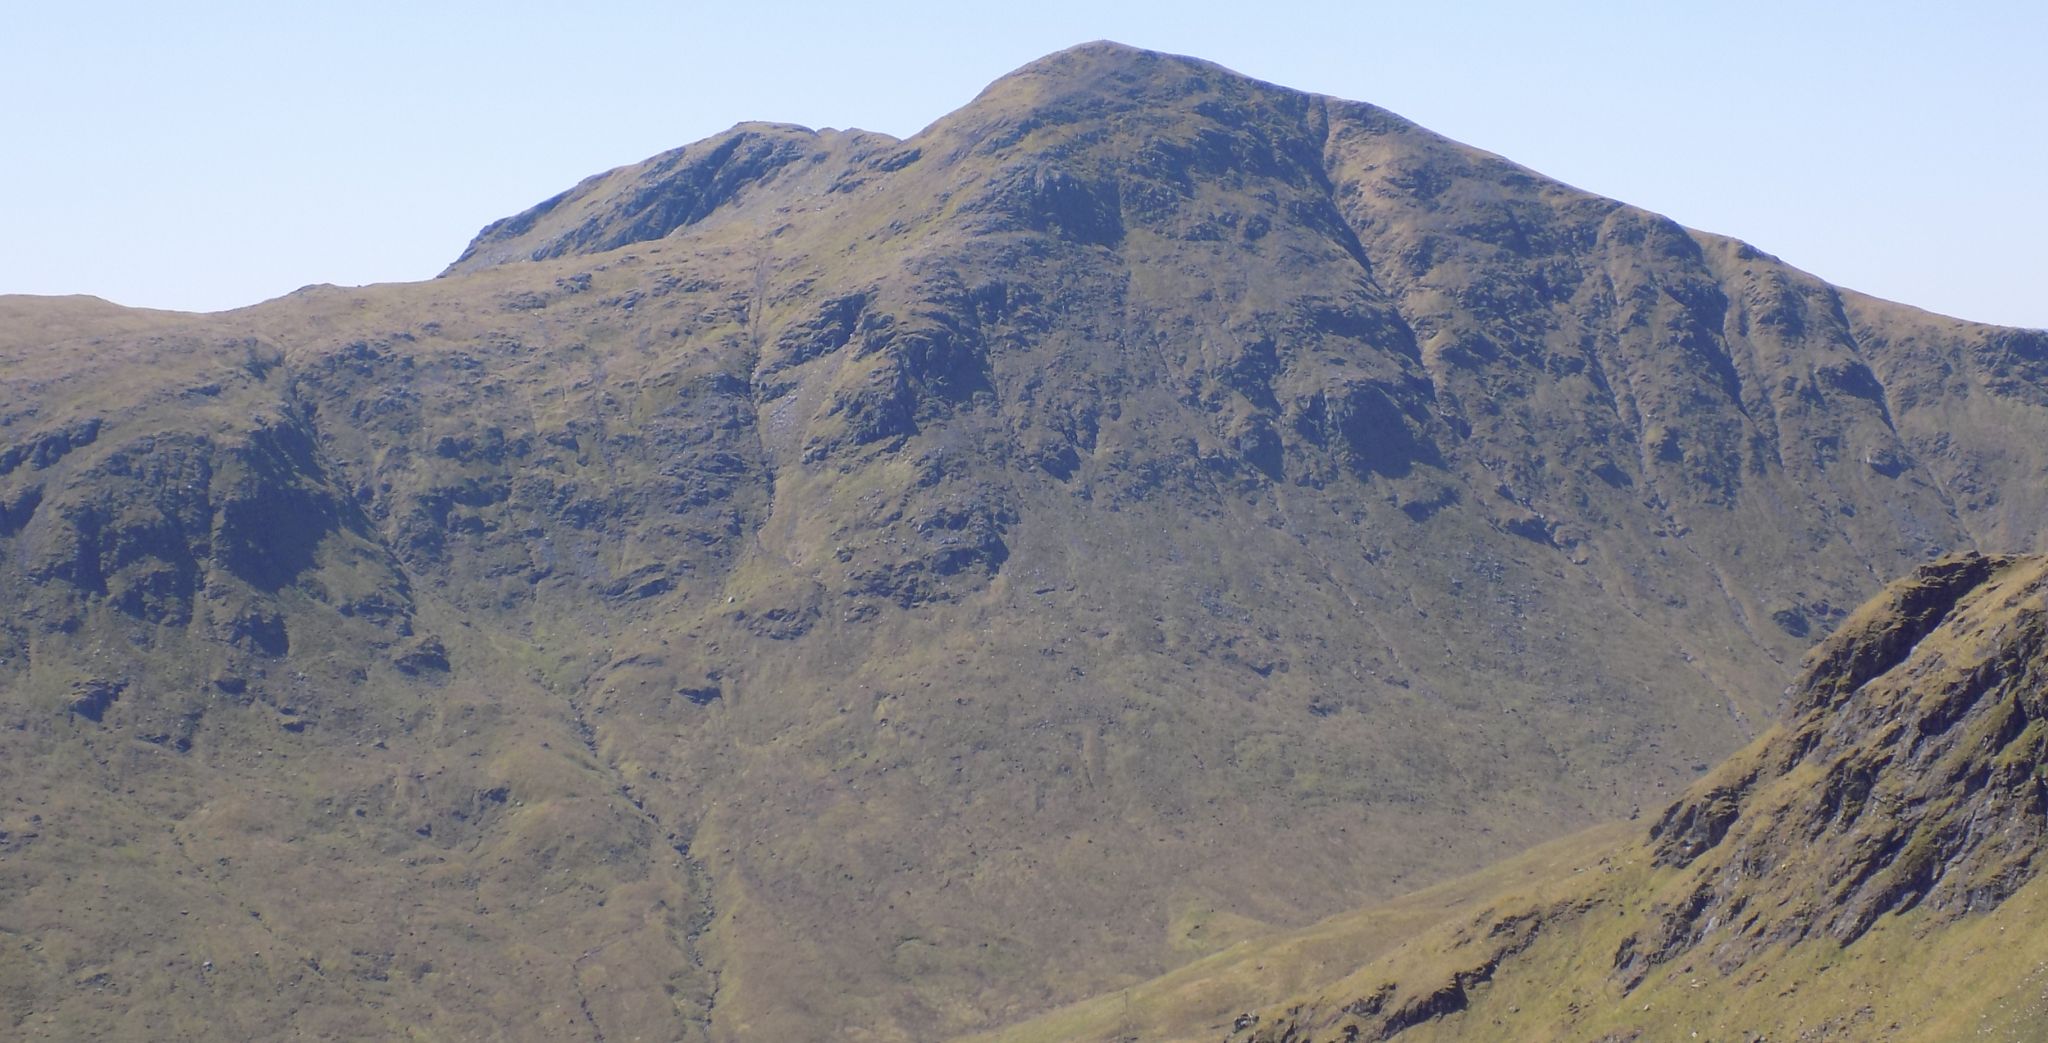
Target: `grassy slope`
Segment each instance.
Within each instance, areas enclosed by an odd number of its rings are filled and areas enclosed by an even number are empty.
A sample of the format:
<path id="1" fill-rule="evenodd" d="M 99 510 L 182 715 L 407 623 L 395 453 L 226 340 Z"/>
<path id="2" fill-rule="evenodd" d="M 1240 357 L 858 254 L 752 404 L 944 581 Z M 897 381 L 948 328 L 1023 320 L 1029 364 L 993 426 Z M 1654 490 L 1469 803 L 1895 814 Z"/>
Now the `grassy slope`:
<path id="1" fill-rule="evenodd" d="M 2048 1024 L 2048 944 L 2033 929 L 2048 893 L 2035 871 L 2044 824 L 2038 797 L 2048 558 L 2011 562 L 1972 581 L 1963 597 L 1924 598 L 1930 572 L 1896 585 L 1816 652 L 1792 717 L 1701 781 L 1645 838 L 1616 826 L 1570 839 L 1461 880 L 1278 939 L 1249 943 L 1158 980 L 1071 1007 L 986 1038 L 1007 1040 L 1378 1039 L 1636 1040 L 1640 1039 L 1865 1040 L 2034 1039 Z M 1733 816 L 1704 850 L 1692 813 L 1725 806 Z M 1868 804 L 1843 803 L 1843 781 L 1868 781 Z M 1407 922 L 1416 913 L 1438 919 L 1426 929 Z"/>
<path id="2" fill-rule="evenodd" d="M 1270 1005 L 1274 997 L 1305 992 L 1379 958 L 1445 920 L 1464 915 L 1481 902 L 1496 903 L 1527 888 L 1594 868 L 1612 847 L 1634 835 L 1633 827 L 1611 823 L 1502 859 L 1480 871 L 1378 905 L 1333 917 L 1306 928 L 1246 940 L 1180 967 L 1166 975 L 1077 1003 L 998 1031 L 967 1037 L 977 1043 L 1062 1043 L 1087 1040 L 1209 1040 L 1228 1033 L 1238 1015 Z"/>

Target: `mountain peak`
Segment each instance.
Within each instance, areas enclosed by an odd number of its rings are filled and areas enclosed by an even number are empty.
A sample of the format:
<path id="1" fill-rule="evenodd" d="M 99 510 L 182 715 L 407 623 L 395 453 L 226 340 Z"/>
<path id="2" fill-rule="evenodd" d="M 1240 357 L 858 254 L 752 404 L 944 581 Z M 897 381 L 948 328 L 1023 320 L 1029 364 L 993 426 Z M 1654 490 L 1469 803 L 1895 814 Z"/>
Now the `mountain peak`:
<path id="1" fill-rule="evenodd" d="M 261 1038 L 427 1020 L 463 1036 L 512 1036 L 563 1009 L 606 1037 L 939 1039 L 1423 884 L 1576 826 L 1670 798 L 1773 713 L 1797 658 L 1888 576 L 1953 547 L 2036 547 L 2048 514 L 2048 339 L 1882 310 L 1772 260 L 1462 147 L 1369 108 L 1275 87 L 1189 59 L 1094 43 L 1027 65 L 911 139 L 753 123 L 598 177 L 486 231 L 445 281 L 307 292 L 222 316 L 158 316 L 63 302 L 0 306 L 0 642 L 0 758 L 23 797 L 0 805 L 0 920 L 51 944 L 0 947 L 0 996 L 74 1036 L 118 1035 L 123 1024 L 222 1024 Z M 1663 832 L 1693 860 L 1641 872 L 1700 874 L 1743 863 L 1714 800 Z M 1638 923 L 1647 974 L 1682 973 L 1691 934 Z M 1876 671 L 1915 642 L 1916 623 L 1832 648 Z M 156 954 L 233 946 L 286 961 L 167 964 Z M 1966 589 L 1970 566 L 1912 598 L 1927 623 Z M 1919 880 L 1893 873 L 1861 908 L 1900 908 Z M 1964 801 L 1948 823 L 2016 822 Z M 1822 838 L 1847 859 L 1867 832 Z"/>
<path id="2" fill-rule="evenodd" d="M 1269 137 L 1293 137 L 1304 150 L 1323 134 L 1315 97 L 1253 79 L 1208 61 L 1096 40 L 1046 55 L 994 81 L 970 102 L 905 143 L 869 132 L 816 131 L 784 124 L 744 123 L 710 138 L 587 179 L 559 195 L 484 228 L 445 274 L 457 274 L 517 261 L 596 253 L 669 235 L 752 201 L 770 206 L 796 206 L 892 173 L 928 151 L 955 165 L 968 157 L 1010 152 L 1012 146 L 1057 156 L 1087 145 L 1106 145 L 1114 155 L 1142 150 L 1160 138 L 1194 142 L 1207 132 L 1189 121 L 1209 119 L 1230 130 L 1256 128 Z M 1188 148 L 1169 148 L 1174 164 L 1190 158 Z M 920 191 L 944 196 L 949 186 L 924 185 Z M 971 184 L 978 174 L 968 169 L 953 180 Z M 901 143 L 902 155 L 881 154 Z"/>
<path id="3" fill-rule="evenodd" d="M 1240 76 L 1222 66 L 1199 58 L 1146 49 L 1108 40 L 1095 40 L 1059 50 L 1029 62 L 997 80 L 997 84 L 1019 77 L 1058 79 L 1105 75 L 1122 75 L 1134 78 L 1159 75 L 1162 71 L 1206 72 Z"/>
<path id="4" fill-rule="evenodd" d="M 701 141 L 595 176 L 525 211 L 486 226 L 442 275 L 454 275 L 512 262 L 600 252 L 658 238 L 733 208 L 768 183 L 783 183 L 787 194 L 817 193 L 851 162 L 897 143 L 890 136 L 859 130 L 817 130 L 784 123 L 744 122 Z"/>
<path id="5" fill-rule="evenodd" d="M 1263 95 L 1283 100 L 1283 106 L 1305 108 L 1311 94 L 1257 79 L 1204 59 L 1144 49 L 1106 40 L 1080 44 L 1037 59 L 996 80 L 955 116 L 1019 106 L 1077 109 L 1081 111 L 1117 111 L 1141 107 L 1161 107 L 1172 110 L 1198 106 L 1213 114 L 1220 111 L 1215 102 L 1239 101 Z"/>

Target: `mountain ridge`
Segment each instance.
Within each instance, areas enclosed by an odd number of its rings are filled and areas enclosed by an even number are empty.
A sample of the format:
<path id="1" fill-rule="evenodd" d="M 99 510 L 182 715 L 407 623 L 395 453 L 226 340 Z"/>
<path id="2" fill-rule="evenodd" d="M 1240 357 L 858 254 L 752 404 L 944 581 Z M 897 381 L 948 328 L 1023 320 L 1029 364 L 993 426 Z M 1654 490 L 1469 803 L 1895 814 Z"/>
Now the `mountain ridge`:
<path id="1" fill-rule="evenodd" d="M 27 609 L 0 631 L 9 763 L 99 766 L 100 796 L 35 784 L 44 800 L 105 817 L 138 853 L 173 843 L 119 799 L 137 772 L 178 796 L 176 846 L 230 852 L 229 836 L 267 837 L 236 888 L 304 872 L 291 837 L 316 837 L 360 883 L 330 897 L 365 926 L 348 938 L 274 900 L 249 912 L 321 967 L 361 965 L 293 1001 L 250 1003 L 257 1035 L 378 1004 L 480 1033 L 648 1034 L 713 1040 L 853 1030 L 875 1039 L 926 1038 L 994 1026 L 1277 929 L 1403 892 L 1669 795 L 1768 720 L 1797 655 L 1887 577 L 1951 548 L 2038 545 L 2048 336 L 1944 321 L 1842 293 L 1748 248 L 1558 184 L 1377 110 L 1288 91 L 1188 60 L 1087 48 L 1028 66 L 909 140 L 750 126 L 600 176 L 479 236 L 465 269 L 423 284 L 313 289 L 233 314 L 6 323 L 0 487 L 0 589 Z M 95 959 L 192 1025 L 222 1007 L 124 959 L 102 933 L 9 977 L 53 984 Z M 0 903 L 17 935 L 32 904 L 91 901 L 74 880 L 92 849 L 46 841 Z M 274 754 L 305 761 L 309 785 L 255 800 L 215 779 L 262 788 Z M 37 983 L 35 1006 L 95 1025 L 92 1001 Z M 432 910 L 415 930 L 367 901 L 376 885 Z M 1284 878 L 1244 851 L 1288 850 Z M 149 925 L 188 953 L 189 927 Z"/>

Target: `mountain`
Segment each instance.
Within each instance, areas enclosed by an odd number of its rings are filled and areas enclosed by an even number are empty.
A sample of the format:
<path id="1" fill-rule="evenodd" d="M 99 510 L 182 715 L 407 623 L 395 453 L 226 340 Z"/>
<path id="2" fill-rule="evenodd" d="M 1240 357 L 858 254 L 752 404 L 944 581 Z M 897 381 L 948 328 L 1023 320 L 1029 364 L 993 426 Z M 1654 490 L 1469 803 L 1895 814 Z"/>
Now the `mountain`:
<path id="1" fill-rule="evenodd" d="M 1629 1041 L 1673 1038 L 1847 1040 L 2037 1039 L 2048 1022 L 2048 945 L 2035 930 L 2048 890 L 2040 876 L 2047 826 L 2048 558 L 1989 558 L 1973 554 L 1935 562 L 1886 589 L 1810 655 L 1781 724 L 1695 784 L 1649 827 L 1625 838 L 1600 829 L 1385 907 L 1349 914 L 1278 941 L 1250 942 L 1123 996 L 1078 1006 L 1006 1032 L 1005 1040 L 1125 1038 L 1275 1041 L 1488 1039 Z M 1438 916 L 1435 927 L 1414 927 L 1417 914 Z"/>
<path id="2" fill-rule="evenodd" d="M 2048 490 L 2048 334 L 1951 321 L 1832 287 L 1754 249 L 1558 183 L 1369 106 L 1285 90 L 1194 60 L 1095 43 L 1034 62 L 911 139 L 755 124 L 599 177 L 483 231 L 440 280 L 354 289 L 319 287 L 216 316 L 134 312 L 87 300 L 0 299 L 0 656 L 0 1002 L 17 1036 L 389 1035 L 920 1040 L 993 1028 L 1472 870 L 1593 823 L 1658 808 L 1772 719 L 1801 654 L 1888 579 L 1944 552 L 2037 550 Z"/>

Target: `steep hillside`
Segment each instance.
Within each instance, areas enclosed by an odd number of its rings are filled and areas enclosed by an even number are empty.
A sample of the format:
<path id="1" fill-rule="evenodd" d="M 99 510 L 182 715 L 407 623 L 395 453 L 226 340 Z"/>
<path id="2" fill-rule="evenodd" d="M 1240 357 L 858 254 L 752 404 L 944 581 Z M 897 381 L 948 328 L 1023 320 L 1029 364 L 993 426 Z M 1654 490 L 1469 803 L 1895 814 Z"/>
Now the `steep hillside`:
<path id="1" fill-rule="evenodd" d="M 1562 185 L 1363 105 L 1292 92 L 1194 61 L 1097 43 L 1034 62 L 910 140 L 753 125 L 604 176 L 485 230 L 441 280 L 352 290 L 322 287 L 219 316 L 139 314 L 83 301 L 0 300 L 0 594 L 19 607 L 0 622 L 0 935 L 8 1015 L 23 1034 L 373 1033 L 429 1021 L 447 1035 L 923 1039 L 992 1027 L 1471 869 L 1587 824 L 1659 805 L 1771 718 L 1797 656 L 1887 578 L 1943 551 L 2037 547 L 2048 449 L 2048 334 L 1955 323 L 1839 291 L 1752 249 Z"/>
<path id="2" fill-rule="evenodd" d="M 2033 929 L 2048 899 L 2039 871 L 2048 848 L 2048 558 L 1947 558 L 1888 588 L 1810 656 L 1782 725 L 1708 774 L 1636 838 L 1597 830 L 1383 907 L 1341 917 L 1280 940 L 1248 943 L 1163 979 L 1011 1029 L 1000 1039 L 1243 1039 L 1256 1041 L 1489 1039 L 1634 1041 L 1655 1039 L 1862 1040 L 2038 1039 L 2048 1027 L 2048 941 Z M 1255 992 L 1298 998 L 1262 1009 Z M 1430 912 L 1442 917 L 1432 930 L 1411 925 Z"/>

